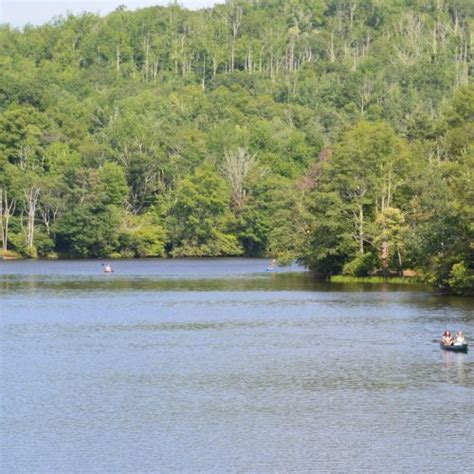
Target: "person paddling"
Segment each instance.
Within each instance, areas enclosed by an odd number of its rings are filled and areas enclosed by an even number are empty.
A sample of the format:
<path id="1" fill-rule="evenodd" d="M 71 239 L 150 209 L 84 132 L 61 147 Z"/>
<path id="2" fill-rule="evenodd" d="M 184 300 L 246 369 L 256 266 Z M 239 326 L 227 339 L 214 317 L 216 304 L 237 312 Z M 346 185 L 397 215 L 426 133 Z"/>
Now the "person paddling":
<path id="1" fill-rule="evenodd" d="M 102 265 L 104 269 L 103 271 L 106 273 L 111 273 L 113 272 L 112 268 L 109 264 L 105 265 L 103 263 Z"/>
<path id="2" fill-rule="evenodd" d="M 446 330 L 445 330 L 442 337 L 442 343 L 445 345 L 449 346 L 453 344 L 454 342 L 453 338 L 451 335 L 450 331 Z"/>
<path id="3" fill-rule="evenodd" d="M 454 345 L 462 345 L 466 344 L 466 341 L 463 333 L 461 332 L 463 331 L 458 331 L 456 334 L 456 336 L 454 341 Z"/>

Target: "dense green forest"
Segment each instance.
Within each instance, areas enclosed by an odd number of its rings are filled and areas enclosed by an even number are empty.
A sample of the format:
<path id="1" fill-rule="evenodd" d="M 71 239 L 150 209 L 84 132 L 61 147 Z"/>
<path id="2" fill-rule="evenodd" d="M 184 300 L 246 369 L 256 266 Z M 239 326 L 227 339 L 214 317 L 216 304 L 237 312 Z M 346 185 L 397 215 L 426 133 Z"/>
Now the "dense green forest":
<path id="1" fill-rule="evenodd" d="M 104 18 L 91 14 L 56 19 L 46 25 L 18 30 L 4 24 L 0 29 L 0 230 L 4 256 L 13 251 L 28 256 L 120 257 L 245 255 L 277 257 L 282 263 L 297 259 L 324 279 L 331 275 L 394 275 L 410 269 L 435 286 L 463 294 L 474 286 L 473 232 L 474 198 L 474 95 L 472 62 L 474 3 L 470 0 L 238 0 L 193 12 L 176 4 L 130 12 L 121 7 Z"/>

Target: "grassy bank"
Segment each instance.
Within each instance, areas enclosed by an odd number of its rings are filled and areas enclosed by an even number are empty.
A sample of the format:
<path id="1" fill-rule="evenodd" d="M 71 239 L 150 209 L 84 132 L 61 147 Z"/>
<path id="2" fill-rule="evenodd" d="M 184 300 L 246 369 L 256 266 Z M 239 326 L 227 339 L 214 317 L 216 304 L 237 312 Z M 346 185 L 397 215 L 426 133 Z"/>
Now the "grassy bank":
<path id="1" fill-rule="evenodd" d="M 9 251 L 6 251 L 0 250 L 0 260 L 3 259 L 20 259 L 24 258 L 22 255 L 16 252 L 8 250 Z"/>
<path id="2" fill-rule="evenodd" d="M 407 285 L 420 284 L 424 283 L 417 278 L 413 277 L 388 277 L 386 278 L 377 276 L 361 277 L 356 277 L 341 275 L 334 275 L 330 277 L 330 281 L 334 283 L 369 283 L 378 284 L 382 283 L 391 284 L 400 284 Z"/>

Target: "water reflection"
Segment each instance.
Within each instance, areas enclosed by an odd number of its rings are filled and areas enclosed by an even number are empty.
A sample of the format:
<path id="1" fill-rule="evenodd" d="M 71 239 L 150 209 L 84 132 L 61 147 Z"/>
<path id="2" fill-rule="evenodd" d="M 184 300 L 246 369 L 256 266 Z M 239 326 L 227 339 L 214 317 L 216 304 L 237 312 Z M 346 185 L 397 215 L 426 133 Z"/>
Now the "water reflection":
<path id="1" fill-rule="evenodd" d="M 432 341 L 446 327 L 463 329 L 469 339 L 474 336 L 474 320 L 471 301 L 430 295 L 420 288 L 377 286 L 320 285 L 303 272 L 264 274 L 261 261 L 236 259 L 223 261 L 161 262 L 116 262 L 117 273 L 110 277 L 94 274 L 97 262 L 22 263 L 16 273 L 14 264 L 0 269 L 1 424 L 2 435 L 1 452 L 2 472 L 359 472 L 464 472 L 472 463 L 472 397 L 474 388 L 472 355 L 444 352 Z M 439 414 L 450 416 L 440 436 Z"/>
<path id="2" fill-rule="evenodd" d="M 468 358 L 467 354 L 442 351 L 442 355 L 445 369 L 445 381 L 449 383 L 456 383 L 468 387 L 474 387 L 474 381 L 473 372 L 474 362 Z"/>
<path id="3" fill-rule="evenodd" d="M 145 277 L 109 277 L 104 278 L 88 277 L 53 276 L 33 275 L 29 277 L 13 275 L 5 275 L 0 278 L 0 292 L 6 293 L 19 292 L 37 293 L 42 292 L 80 292 L 85 290 L 98 293 L 103 292 L 120 292 L 128 290 L 141 291 L 228 291 L 261 290 L 273 291 L 288 290 L 328 290 L 329 286 L 317 282 L 308 274 L 304 274 L 258 275 L 249 275 L 245 277 L 223 277 L 218 279 L 212 278 L 199 279 L 195 278 L 167 278 L 162 276 L 153 278 Z"/>

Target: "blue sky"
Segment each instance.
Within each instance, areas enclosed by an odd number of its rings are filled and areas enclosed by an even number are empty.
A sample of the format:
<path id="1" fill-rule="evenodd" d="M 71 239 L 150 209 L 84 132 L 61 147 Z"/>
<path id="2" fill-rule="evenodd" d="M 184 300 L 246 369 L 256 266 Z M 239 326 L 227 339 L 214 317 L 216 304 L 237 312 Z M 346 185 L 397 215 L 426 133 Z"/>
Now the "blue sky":
<path id="1" fill-rule="evenodd" d="M 86 11 L 102 14 L 103 15 L 112 11 L 120 5 L 126 5 L 128 10 L 157 5 L 167 5 L 172 2 L 168 0 L 50 0 L 0 0 L 0 23 L 8 23 L 15 27 L 21 27 L 27 24 L 38 25 L 48 22 L 55 16 L 66 15 L 68 11 L 76 14 Z M 224 3 L 225 0 L 182 0 L 177 3 L 187 8 L 195 9 L 212 6 L 217 3 Z"/>

